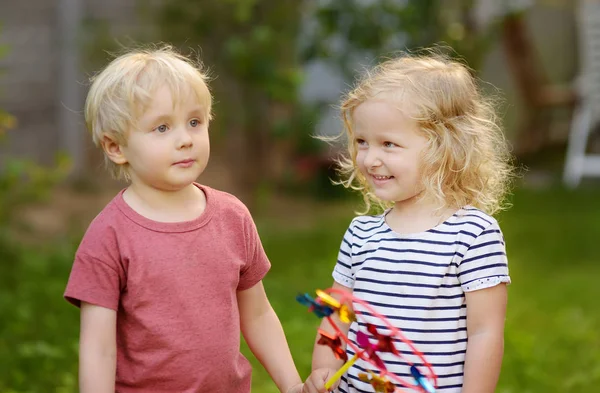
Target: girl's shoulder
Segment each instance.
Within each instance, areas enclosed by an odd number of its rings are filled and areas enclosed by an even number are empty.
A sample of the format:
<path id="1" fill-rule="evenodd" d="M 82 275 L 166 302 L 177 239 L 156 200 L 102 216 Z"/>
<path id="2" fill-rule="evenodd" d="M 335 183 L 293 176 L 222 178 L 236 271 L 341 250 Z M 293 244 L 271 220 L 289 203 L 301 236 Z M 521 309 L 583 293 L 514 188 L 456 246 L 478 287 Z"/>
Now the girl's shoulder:
<path id="1" fill-rule="evenodd" d="M 345 239 L 352 239 L 352 244 L 359 244 L 366 241 L 375 235 L 379 235 L 388 231 L 385 223 L 384 214 L 377 215 L 363 215 L 354 217 L 351 222 L 346 232 Z"/>
<path id="2" fill-rule="evenodd" d="M 351 226 L 356 225 L 363 225 L 376 224 L 380 223 L 384 221 L 385 213 L 384 211 L 383 213 L 376 215 L 362 215 L 354 217 L 351 223 Z"/>
<path id="3" fill-rule="evenodd" d="M 456 212 L 453 216 L 454 222 L 458 224 L 469 224 L 481 227 L 482 230 L 489 227 L 494 227 L 498 226 L 497 220 L 492 216 L 482 210 L 472 206 L 465 206 Z"/>

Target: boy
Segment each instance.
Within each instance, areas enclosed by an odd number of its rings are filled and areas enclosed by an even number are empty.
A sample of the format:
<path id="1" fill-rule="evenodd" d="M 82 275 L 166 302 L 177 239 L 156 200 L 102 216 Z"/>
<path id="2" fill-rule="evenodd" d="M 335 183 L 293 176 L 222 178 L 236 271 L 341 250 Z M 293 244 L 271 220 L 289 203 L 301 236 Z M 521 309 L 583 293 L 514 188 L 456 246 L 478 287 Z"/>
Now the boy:
<path id="1" fill-rule="evenodd" d="M 113 199 L 91 223 L 77 251 L 65 294 L 66 300 L 81 308 L 80 354 L 80 389 L 81 393 L 104 392 L 132 393 L 175 392 L 250 393 L 251 366 L 239 351 L 240 329 L 252 351 L 268 371 L 281 392 L 301 392 L 302 384 L 292 359 L 281 325 L 267 298 L 261 281 L 270 266 L 248 210 L 235 197 L 194 182 L 206 167 L 209 155 L 208 129 L 212 100 L 204 73 L 187 59 L 168 48 L 131 52 L 114 60 L 93 81 L 85 106 L 86 122 L 96 145 L 102 147 L 107 165 L 114 177 L 127 179 L 130 184 Z"/>

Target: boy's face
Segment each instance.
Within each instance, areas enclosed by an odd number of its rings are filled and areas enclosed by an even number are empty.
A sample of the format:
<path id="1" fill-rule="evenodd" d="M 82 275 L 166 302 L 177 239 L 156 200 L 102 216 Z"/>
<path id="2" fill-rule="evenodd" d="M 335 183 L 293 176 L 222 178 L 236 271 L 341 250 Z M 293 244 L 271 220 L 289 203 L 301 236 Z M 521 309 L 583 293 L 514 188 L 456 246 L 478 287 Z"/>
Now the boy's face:
<path id="1" fill-rule="evenodd" d="M 170 90 L 166 85 L 157 89 L 153 94 L 154 98 L 139 120 L 137 129 L 129 130 L 127 146 L 122 146 L 121 150 L 129 165 L 128 172 L 131 178 L 132 184 L 143 185 L 167 191 L 177 191 L 189 185 L 196 180 L 206 167 L 210 152 L 207 111 L 202 107 L 191 89 L 181 96 L 181 102 L 174 103 Z"/>

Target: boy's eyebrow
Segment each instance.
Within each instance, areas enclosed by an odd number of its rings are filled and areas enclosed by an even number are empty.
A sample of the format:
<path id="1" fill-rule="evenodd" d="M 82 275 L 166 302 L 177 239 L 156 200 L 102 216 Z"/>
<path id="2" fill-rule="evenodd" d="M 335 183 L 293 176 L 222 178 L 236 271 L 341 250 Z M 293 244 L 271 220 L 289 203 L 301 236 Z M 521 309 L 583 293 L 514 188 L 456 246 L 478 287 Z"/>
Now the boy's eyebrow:
<path id="1" fill-rule="evenodd" d="M 152 116 L 145 119 L 141 121 L 144 123 L 149 123 L 149 125 L 153 125 L 157 123 L 165 121 L 169 121 L 171 118 L 171 114 L 161 114 L 159 115 Z M 198 106 L 190 111 L 187 116 L 197 115 L 205 116 L 205 111 L 202 107 Z"/>
<path id="2" fill-rule="evenodd" d="M 170 119 L 170 115 L 166 114 L 163 114 L 154 116 L 148 118 L 148 123 L 152 124 L 166 120 L 168 120 Z"/>
<path id="3" fill-rule="evenodd" d="M 203 107 L 199 106 L 193 109 L 189 112 L 189 115 L 197 114 L 204 115 L 206 112 Z"/>

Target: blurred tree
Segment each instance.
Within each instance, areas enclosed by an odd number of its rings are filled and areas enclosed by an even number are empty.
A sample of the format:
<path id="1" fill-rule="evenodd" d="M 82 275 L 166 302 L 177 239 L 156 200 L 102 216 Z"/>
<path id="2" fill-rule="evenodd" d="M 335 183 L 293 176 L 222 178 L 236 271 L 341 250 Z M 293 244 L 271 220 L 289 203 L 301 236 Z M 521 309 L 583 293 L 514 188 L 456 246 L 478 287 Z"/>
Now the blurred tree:
<path id="1" fill-rule="evenodd" d="M 519 11 L 506 13 L 502 19 L 502 32 L 501 39 L 508 63 L 524 106 L 521 120 L 516 131 L 515 151 L 519 156 L 538 152 L 548 145 L 550 139 L 551 121 L 550 110 L 562 107 L 572 111 L 576 102 L 576 95 L 571 84 L 555 84 L 550 81 L 545 71 L 543 62 L 538 53 L 533 38 L 527 28 L 525 11 Z"/>
<path id="2" fill-rule="evenodd" d="M 394 51 L 405 49 L 411 50 L 443 43 L 451 48 L 448 54 L 465 59 L 466 63 L 475 70 L 480 70 L 488 51 L 496 42 L 500 42 L 506 54 L 508 66 L 524 104 L 523 117 L 516 131 L 515 150 L 518 154 L 540 150 L 547 141 L 550 127 L 548 109 L 562 106 L 571 107 L 576 99 L 569 86 L 552 85 L 546 76 L 534 43 L 525 23 L 526 12 L 534 3 L 529 0 L 510 1 L 486 0 L 377 0 L 368 2 L 357 0 L 330 0 L 326 2 L 315 2 L 313 12 L 317 22 L 305 42 L 304 59 L 319 58 L 334 62 L 349 77 L 354 76 L 357 67 L 380 56 L 393 55 Z M 482 13 L 489 13 L 482 24 Z"/>
<path id="3" fill-rule="evenodd" d="M 199 56 L 217 76 L 210 84 L 216 98 L 215 113 L 215 126 L 227 133 L 228 155 L 227 159 L 231 161 L 236 183 L 247 203 L 252 204 L 253 191 L 264 182 L 275 180 L 281 177 L 292 149 L 290 137 L 296 129 L 294 115 L 299 105 L 298 96 L 302 73 L 296 44 L 300 26 L 302 2 L 295 0 L 224 0 L 218 1 L 172 0 L 151 10 L 151 14 L 159 23 L 159 38 L 174 43 L 184 51 L 188 48 L 202 48 Z"/>
<path id="4" fill-rule="evenodd" d="M 309 23 L 311 28 L 304 40 L 303 59 L 308 60 L 318 58 L 334 62 L 350 77 L 356 73 L 355 67 L 363 60 L 371 61 L 380 56 L 392 55 L 399 50 L 411 50 L 438 45 L 452 48 L 450 55 L 463 57 L 472 68 L 478 69 L 489 47 L 498 33 L 497 25 L 492 25 L 484 30 L 476 30 L 472 11 L 475 0 L 449 0 L 442 2 L 438 0 L 381 0 L 366 2 L 358 0 L 331 0 L 323 3 L 314 2 L 312 12 L 316 23 Z"/>
<path id="5" fill-rule="evenodd" d="M 196 53 L 217 77 L 210 83 L 216 99 L 214 129 L 223 131 L 234 179 L 244 198 L 250 204 L 256 187 L 266 182 L 279 181 L 290 167 L 294 152 L 312 145 L 302 139 L 314 133 L 306 128 L 307 122 L 315 122 L 314 114 L 318 112 L 298 102 L 304 63 L 318 59 L 336 63 L 347 78 L 351 77 L 359 58 L 373 58 L 400 49 L 420 47 L 443 41 L 449 44 L 472 65 L 478 62 L 490 36 L 469 34 L 468 9 L 474 0 L 447 0 L 443 6 L 436 0 L 381 0 L 369 2 L 353 0 L 306 1 L 286 0 L 224 0 L 220 1 L 172 0 L 168 2 L 140 2 L 142 12 L 156 27 L 155 36 L 135 39 L 143 42 L 160 40 L 174 43 L 181 50 L 194 54 L 194 48 L 200 48 L 201 53 Z M 102 21 L 87 21 L 88 30 L 97 42 L 92 48 L 114 49 L 114 39 Z M 312 113 L 310 120 L 304 117 Z"/>
<path id="6" fill-rule="evenodd" d="M 0 163 L 0 250 L 7 248 L 10 243 L 7 236 L 8 229 L 15 215 L 17 206 L 36 200 L 46 195 L 49 190 L 60 180 L 64 178 L 68 172 L 70 162 L 66 156 L 58 155 L 56 168 L 47 169 L 29 160 L 6 157 Z M 15 127 L 17 123 L 16 118 L 0 108 L 0 143 L 4 142 L 7 131 Z M 3 45 L 0 49 L 0 59 L 8 53 L 8 47 Z M 0 262 L 5 260 L 0 257 Z"/>
<path id="7" fill-rule="evenodd" d="M 0 108 L 0 140 L 3 138 L 6 131 L 14 127 L 16 122 L 15 118 Z M 0 59 L 6 56 L 9 49 L 7 45 L 0 45 Z M 0 71 L 4 71 L 1 68 Z"/>

